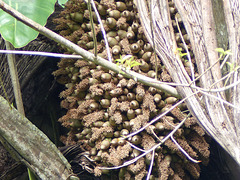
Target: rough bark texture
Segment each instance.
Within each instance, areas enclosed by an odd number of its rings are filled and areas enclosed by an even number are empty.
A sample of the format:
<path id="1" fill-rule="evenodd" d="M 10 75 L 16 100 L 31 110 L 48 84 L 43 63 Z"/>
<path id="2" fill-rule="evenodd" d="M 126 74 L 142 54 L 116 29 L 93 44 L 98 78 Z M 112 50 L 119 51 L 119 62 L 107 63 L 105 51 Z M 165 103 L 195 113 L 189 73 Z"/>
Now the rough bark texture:
<path id="1" fill-rule="evenodd" d="M 6 140 L 14 153 L 15 153 L 17 158 L 21 159 L 30 168 L 34 170 L 38 176 L 42 179 L 66 179 L 70 176 L 71 172 L 71 168 L 67 161 L 52 142 L 48 139 L 46 135 L 40 131 L 37 127 L 24 117 L 20 115 L 16 109 L 12 108 L 6 100 L 0 96 L 0 128 L 1 126 L 0 133 L 2 138 Z"/>
<path id="2" fill-rule="evenodd" d="M 239 110 L 235 109 L 233 117 L 227 110 L 228 108 L 220 101 L 214 98 L 203 95 L 203 101 L 196 95 L 190 96 L 197 91 L 189 87 L 178 87 L 178 90 L 182 97 L 190 97 L 186 101 L 189 109 L 197 118 L 199 123 L 207 132 L 211 136 L 240 164 L 239 143 L 239 131 L 237 130 L 239 126 Z M 214 29 L 212 8 L 211 7 L 211 2 L 186 0 L 180 0 L 178 1 L 174 1 L 179 13 L 181 16 L 190 39 L 190 40 L 197 64 L 199 74 L 201 74 L 207 70 L 213 63 L 217 61 L 217 54 L 213 51 L 216 47 L 216 41 Z M 178 56 L 175 52 L 177 47 L 173 34 L 171 33 L 172 27 L 168 11 L 168 4 L 166 0 L 155 0 L 152 5 L 154 37 L 157 52 L 170 73 L 175 83 L 188 84 L 191 80 L 187 74 Z M 230 15 L 227 20 L 230 37 L 230 48 L 233 53 L 232 62 L 236 62 L 239 61 L 239 38 L 239 1 L 225 1 L 226 16 Z M 144 0 L 136 1 L 139 12 L 145 28 L 146 35 L 151 44 L 153 40 L 150 25 L 149 15 L 146 3 Z M 205 74 L 201 78 L 201 87 L 210 88 L 212 84 L 221 78 L 221 72 L 219 68 L 219 63 L 217 63 Z M 236 86 L 233 92 L 232 102 L 239 107 L 239 91 Z M 225 99 L 224 93 L 213 93 L 207 92 L 219 98 Z M 211 88 L 219 88 L 223 86 L 221 82 Z M 240 78 L 237 71 L 233 81 L 236 81 Z"/>
<path id="3" fill-rule="evenodd" d="M 236 68 L 238 65 L 239 67 L 240 59 L 240 28 L 239 30 L 240 22 L 240 5 L 239 1 L 229 0 L 227 1 L 223 1 L 224 5 L 225 16 L 226 20 L 229 37 L 229 48 L 230 48 L 232 52 L 232 56 L 230 60 L 230 63 L 234 64 Z M 230 102 L 239 107 L 240 105 L 240 85 L 236 85 L 230 92 L 231 96 L 230 98 Z M 240 137 L 240 120 L 239 118 L 240 114 L 240 110 L 236 109 L 233 109 L 233 115 L 232 119 L 234 123 L 236 130 L 237 136 Z M 232 78 L 232 83 L 233 83 L 239 80 L 240 76 L 239 71 L 235 71 L 235 72 Z M 238 138 L 237 145 L 238 143 L 239 145 L 240 141 Z M 239 160 L 240 162 L 240 157 Z"/>
<path id="4" fill-rule="evenodd" d="M 46 57 L 41 56 L 37 56 L 21 55 L 16 55 L 17 66 L 19 77 L 20 84 L 22 89 L 24 88 L 32 77 L 32 76 L 35 72 L 42 64 L 46 58 Z M 4 97 L 8 99 L 9 99 L 11 103 L 13 100 L 13 92 L 12 85 L 11 83 L 9 70 L 5 54 L 1 54 L 0 56 L 1 60 L 0 65 L 0 75 L 4 85 L 4 87 L 0 88 L 0 94 L 4 96 Z M 49 44 L 45 43 L 39 39 L 32 42 L 28 45 L 26 47 L 22 48 L 22 50 L 31 51 L 37 51 L 50 52 L 52 51 L 54 47 Z M 5 48 L 5 44 L 4 40 L 0 37 L 0 48 L 3 49 Z M 7 97 L 5 97 L 4 88 L 7 94 Z"/>

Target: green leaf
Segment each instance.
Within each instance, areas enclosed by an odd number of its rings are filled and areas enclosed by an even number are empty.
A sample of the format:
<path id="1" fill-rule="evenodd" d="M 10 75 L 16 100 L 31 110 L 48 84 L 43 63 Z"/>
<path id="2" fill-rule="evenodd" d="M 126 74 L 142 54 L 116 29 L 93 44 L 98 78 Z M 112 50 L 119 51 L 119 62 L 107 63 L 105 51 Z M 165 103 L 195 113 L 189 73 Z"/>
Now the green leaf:
<path id="1" fill-rule="evenodd" d="M 215 50 L 220 53 L 224 54 L 224 52 L 225 52 L 223 48 L 216 48 Z"/>
<path id="2" fill-rule="evenodd" d="M 223 53 L 225 54 L 232 55 L 232 54 L 231 50 L 227 50 Z"/>
<path id="3" fill-rule="evenodd" d="M 64 4 L 69 0 L 58 0 L 58 4 L 62 6 L 63 8 L 64 6 Z"/>
<path id="4" fill-rule="evenodd" d="M 181 52 L 182 50 L 182 48 L 177 48 L 177 51 Z"/>
<path id="5" fill-rule="evenodd" d="M 26 45 L 37 37 L 39 33 L 14 18 L 10 15 L 6 13 L 2 10 L 0 10 L 0 33 L 4 39 L 10 42 L 14 45 L 15 48 L 19 48 L 24 46 Z M 3 0 L 13 8 L 34 21 L 44 26 L 47 22 L 47 18 L 53 13 L 56 0 Z"/>
<path id="6" fill-rule="evenodd" d="M 181 53 L 181 57 L 186 56 L 188 54 L 186 53 Z"/>
<path id="7" fill-rule="evenodd" d="M 114 61 L 122 63 L 126 60 L 121 59 L 117 59 Z"/>
<path id="8" fill-rule="evenodd" d="M 142 64 L 136 61 L 131 63 L 131 68 L 135 66 L 141 65 Z"/>

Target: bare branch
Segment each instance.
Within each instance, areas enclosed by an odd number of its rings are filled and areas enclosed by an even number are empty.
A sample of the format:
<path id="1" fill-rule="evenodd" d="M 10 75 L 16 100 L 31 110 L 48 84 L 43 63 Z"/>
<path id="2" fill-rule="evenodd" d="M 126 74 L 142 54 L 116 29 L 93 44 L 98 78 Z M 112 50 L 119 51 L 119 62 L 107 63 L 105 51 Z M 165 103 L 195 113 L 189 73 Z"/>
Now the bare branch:
<path id="1" fill-rule="evenodd" d="M 195 163 L 200 163 L 201 161 L 196 160 L 191 157 L 178 143 L 173 137 L 173 135 L 170 136 L 172 141 L 176 144 L 180 151 L 191 161 Z"/>
<path id="2" fill-rule="evenodd" d="M 153 150 L 152 153 L 151 163 L 150 163 L 147 176 L 146 179 L 147 180 L 151 179 L 150 178 L 150 177 L 152 170 L 154 162 L 155 150 Z"/>

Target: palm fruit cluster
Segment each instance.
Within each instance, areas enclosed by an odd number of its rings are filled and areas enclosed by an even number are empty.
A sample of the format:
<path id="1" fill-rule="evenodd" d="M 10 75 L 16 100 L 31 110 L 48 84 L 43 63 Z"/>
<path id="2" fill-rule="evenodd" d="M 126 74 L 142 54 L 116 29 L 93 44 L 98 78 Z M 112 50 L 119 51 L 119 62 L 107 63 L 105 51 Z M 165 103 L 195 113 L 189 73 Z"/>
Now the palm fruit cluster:
<path id="1" fill-rule="evenodd" d="M 58 63 L 59 69 L 54 74 L 58 82 L 65 85 L 66 89 L 59 95 L 63 99 L 61 103 L 62 108 L 67 109 L 67 113 L 59 119 L 63 126 L 68 128 L 69 132 L 66 136 L 62 136 L 61 139 L 66 145 L 77 144 L 81 144 L 89 153 L 92 160 L 96 163 L 96 167 L 94 171 L 97 176 L 109 172 L 98 168 L 102 166 L 118 166 L 140 155 L 142 152 L 130 146 L 129 142 L 142 149 L 147 150 L 158 143 L 164 137 L 171 132 L 177 124 L 185 118 L 187 114 L 187 107 L 183 104 L 176 108 L 158 121 L 140 133 L 128 139 L 122 139 L 121 137 L 137 130 L 147 123 L 157 115 L 166 111 L 176 103 L 178 99 L 152 87 L 146 86 L 132 79 L 126 79 L 121 74 L 117 74 L 91 62 L 86 61 L 81 59 L 77 60 L 71 59 L 63 59 Z M 128 55 L 132 55 L 141 65 L 133 67 L 135 71 L 150 77 L 156 77 L 155 69 L 158 70 L 157 78 L 162 81 L 171 82 L 171 78 L 159 59 L 154 57 L 153 49 L 146 39 L 139 19 L 137 10 L 132 0 L 121 1 L 107 0 L 94 1 L 102 20 L 106 33 L 113 59 L 117 59 L 121 56 Z M 86 3 L 82 0 L 69 0 L 59 17 L 53 21 L 57 24 L 57 29 L 61 35 L 89 51 L 93 52 L 93 35 L 89 18 L 89 11 Z M 175 143 L 168 139 L 165 144 L 156 149 L 152 174 L 150 179 L 188 179 L 192 178 L 197 179 L 200 175 L 200 166 L 188 160 L 185 155 L 181 152 Z M 206 140 L 205 132 L 198 126 L 195 117 L 190 117 L 184 124 L 174 135 L 174 137 L 181 147 L 194 159 L 201 160 L 203 164 L 207 164 L 210 152 L 208 151 L 209 145 Z M 151 159 L 151 153 L 132 164 L 117 171 L 119 179 L 142 179 L 146 177 Z M 92 12 L 97 40 L 97 47 L 98 55 L 107 59 L 107 55 L 105 45 L 95 12 Z M 170 12 L 176 14 L 177 12 L 171 1 Z M 68 49 L 64 49 L 66 53 L 71 53 Z M 158 139 L 154 135 L 158 135 Z"/>

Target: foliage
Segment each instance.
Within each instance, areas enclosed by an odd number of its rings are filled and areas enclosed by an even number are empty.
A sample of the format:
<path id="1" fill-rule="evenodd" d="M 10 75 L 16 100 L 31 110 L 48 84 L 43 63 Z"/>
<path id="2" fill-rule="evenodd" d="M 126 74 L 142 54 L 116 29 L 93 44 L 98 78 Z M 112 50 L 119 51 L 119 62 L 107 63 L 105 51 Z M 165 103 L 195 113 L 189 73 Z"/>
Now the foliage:
<path id="1" fill-rule="evenodd" d="M 115 60 L 117 62 L 117 66 L 118 65 L 122 67 L 127 69 L 125 70 L 131 70 L 132 67 L 137 66 L 142 64 L 140 63 L 135 60 L 134 61 L 134 57 L 130 55 L 129 55 L 122 57 L 121 55 L 120 58 Z"/>
<path id="2" fill-rule="evenodd" d="M 178 53 L 181 58 L 187 55 L 187 53 L 182 53 L 183 49 L 182 51 L 182 48 L 177 48 Z"/>
<path id="3" fill-rule="evenodd" d="M 22 22 L 18 21 L 13 17 L 2 10 L 0 10 L 0 32 L 3 38 L 7 41 L 11 42 L 14 46 L 15 48 L 19 48 L 24 46 L 26 45 L 37 37 L 39 33 L 31 28 L 23 24 Z M 31 1 L 27 0 L 3 0 L 19 12 L 38 23 L 42 25 L 45 25 L 48 17 L 53 13 L 56 0 L 35 0 Z"/>
<path id="4" fill-rule="evenodd" d="M 232 55 L 231 50 L 226 50 L 226 51 L 222 48 L 216 48 L 215 50 L 220 53 L 220 59 L 224 57 L 226 55 Z"/>

